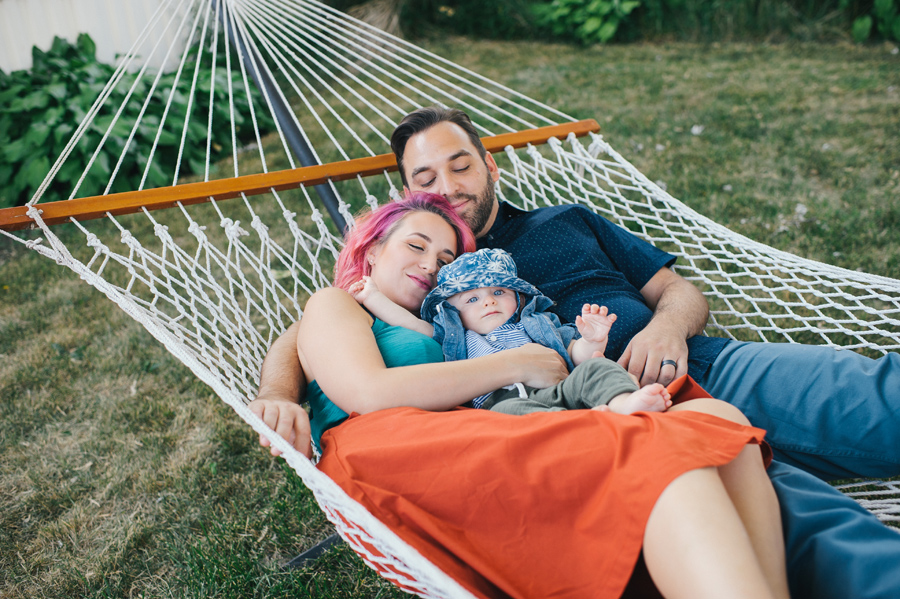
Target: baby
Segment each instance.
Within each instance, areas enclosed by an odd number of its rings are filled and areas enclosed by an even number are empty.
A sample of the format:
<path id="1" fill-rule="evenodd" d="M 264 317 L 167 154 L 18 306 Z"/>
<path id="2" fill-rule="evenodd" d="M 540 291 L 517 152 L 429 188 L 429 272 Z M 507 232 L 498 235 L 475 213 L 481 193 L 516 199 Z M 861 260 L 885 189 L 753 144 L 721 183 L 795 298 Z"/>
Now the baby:
<path id="1" fill-rule="evenodd" d="M 376 317 L 389 324 L 416 330 L 432 337 L 441 344 L 446 360 L 473 358 L 532 343 L 538 343 L 555 350 L 565 359 L 571 373 L 563 382 L 545 389 L 533 389 L 519 384 L 497 390 L 472 400 L 472 407 L 514 414 L 587 408 L 624 414 L 640 411 L 665 411 L 671 404 L 670 395 L 664 386 L 655 384 L 639 389 L 632 376 L 616 363 L 602 357 L 607 345 L 609 331 L 616 318 L 606 307 L 585 304 L 574 326 L 561 324 L 557 316 L 547 310 L 553 303 L 535 287 L 518 277 L 514 261 L 507 252 L 497 249 L 484 249 L 462 256 L 439 270 L 437 277 L 437 285 L 426 297 L 421 309 L 422 321 L 383 295 L 368 276 L 349 287 L 349 292 Z"/>

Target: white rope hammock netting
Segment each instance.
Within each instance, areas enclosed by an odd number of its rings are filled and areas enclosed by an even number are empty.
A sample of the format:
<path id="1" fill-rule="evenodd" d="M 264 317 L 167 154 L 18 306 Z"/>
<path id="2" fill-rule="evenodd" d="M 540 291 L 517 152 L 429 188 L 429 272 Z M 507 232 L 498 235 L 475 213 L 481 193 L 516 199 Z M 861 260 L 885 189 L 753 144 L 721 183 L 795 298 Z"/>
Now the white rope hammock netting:
<path id="1" fill-rule="evenodd" d="M 95 103 L 28 206 L 39 229 L 7 235 L 76 272 L 142 324 L 260 434 L 275 435 L 245 407 L 255 395 L 261 363 L 272 341 L 300 316 L 308 295 L 329 283 L 332 264 L 341 244 L 338 229 L 319 211 L 317 193 L 305 187 L 187 205 L 89 221 L 75 219 L 51 229 L 41 217 L 41 203 L 62 199 L 47 192 L 75 145 L 85 143 L 87 131 L 103 134 L 94 159 L 116 130 L 130 132 L 118 163 L 131 151 L 142 156 L 145 182 L 151 169 L 161 169 L 172 185 L 300 167 L 304 163 L 289 142 L 285 127 L 296 126 L 320 164 L 388 153 L 388 136 L 401 117 L 417 107 L 439 104 L 466 109 L 484 137 L 574 121 L 572 118 L 319 3 L 294 0 L 166 0 L 160 7 Z M 677 271 L 703 289 L 712 307 L 708 333 L 750 340 L 822 344 L 876 355 L 900 350 L 900 281 L 851 271 L 803 259 L 751 241 L 694 212 L 636 170 L 595 133 L 584 142 L 573 136 L 497 156 L 502 172 L 499 197 L 524 208 L 578 202 L 679 257 Z M 371 566 L 402 587 L 425 597 L 464 597 L 470 594 L 398 538 L 279 437 L 273 441 L 306 484 L 338 531 Z M 338 211 L 350 223 L 355 210 L 397 196 L 396 182 L 386 174 L 325 185 L 339 198 Z M 838 487 L 885 521 L 900 521 L 900 481 L 860 481 Z M 211 77 L 212 85 L 227 86 L 229 99 L 242 98 L 250 113 L 213 119 L 212 94 L 197 93 L 201 67 L 211 61 L 214 69 L 231 69 L 235 77 Z M 158 85 L 158 73 L 140 66 L 152 56 L 179 59 L 176 78 L 191 84 L 186 98 Z M 172 135 L 181 140 L 176 159 L 166 160 L 156 147 L 135 147 L 134 131 L 153 125 L 156 140 Z M 206 163 L 187 177 L 182 159 L 189 129 L 205 131 Z M 225 129 L 231 132 L 231 159 L 214 162 L 211 133 Z M 142 122 L 144 110 L 125 112 L 125 102 L 147 107 L 152 101 L 165 107 L 162 118 Z M 95 164 L 87 162 L 69 198 L 103 194 L 104 190 L 81 189 Z M 261 75 L 278 83 L 263 90 L 256 108 L 246 102 Z M 262 138 L 257 125 L 262 113 L 277 122 L 277 135 Z M 239 128 L 252 126 L 256 142 L 241 148 L 237 142 Z M 291 122 L 277 121 L 275 106 L 291 101 Z M 127 91 L 139 83 L 148 90 L 141 98 Z M 123 105 L 107 105 L 108 97 L 123 97 Z M 117 175 L 117 166 L 104 185 L 109 190 Z M 175 38 L 173 46 L 164 48 L 157 40 Z M 187 101 L 187 113 L 169 107 Z"/>

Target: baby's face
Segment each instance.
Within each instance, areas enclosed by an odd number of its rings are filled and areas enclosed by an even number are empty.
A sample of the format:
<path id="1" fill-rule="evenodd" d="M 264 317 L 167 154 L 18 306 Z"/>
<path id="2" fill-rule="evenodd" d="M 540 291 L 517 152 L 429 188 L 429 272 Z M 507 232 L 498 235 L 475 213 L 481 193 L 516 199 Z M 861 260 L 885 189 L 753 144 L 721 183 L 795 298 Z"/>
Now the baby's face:
<path id="1" fill-rule="evenodd" d="M 486 287 L 468 291 L 451 296 L 448 300 L 460 313 L 463 326 L 467 329 L 482 335 L 487 334 L 507 322 L 517 310 L 517 300 L 515 292 L 509 289 L 498 287 Z"/>

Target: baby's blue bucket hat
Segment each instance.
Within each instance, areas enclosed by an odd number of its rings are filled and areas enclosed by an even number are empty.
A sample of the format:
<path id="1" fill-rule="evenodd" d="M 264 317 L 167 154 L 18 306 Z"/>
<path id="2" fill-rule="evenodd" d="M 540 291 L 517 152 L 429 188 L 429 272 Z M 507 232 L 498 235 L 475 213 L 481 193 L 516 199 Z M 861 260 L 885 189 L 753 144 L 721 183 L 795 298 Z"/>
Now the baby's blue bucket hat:
<path id="1" fill-rule="evenodd" d="M 426 297 L 420 311 L 421 317 L 428 322 L 433 321 L 439 304 L 454 295 L 474 289 L 486 287 L 501 287 L 533 296 L 541 295 L 540 291 L 529 283 L 517 277 L 517 268 L 513 259 L 506 251 L 498 249 L 484 249 L 471 253 L 466 253 L 440 269 L 437 275 L 437 285 Z"/>

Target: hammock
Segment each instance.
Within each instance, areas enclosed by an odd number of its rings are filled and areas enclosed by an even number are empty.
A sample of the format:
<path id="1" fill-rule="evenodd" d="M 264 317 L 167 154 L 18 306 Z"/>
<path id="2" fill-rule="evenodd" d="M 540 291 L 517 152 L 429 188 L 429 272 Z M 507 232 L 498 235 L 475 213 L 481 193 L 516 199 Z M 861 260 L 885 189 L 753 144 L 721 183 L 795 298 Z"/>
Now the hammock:
<path id="1" fill-rule="evenodd" d="M 352 225 L 354 210 L 397 195 L 388 135 L 404 114 L 420 106 L 442 104 L 467 110 L 502 168 L 499 197 L 526 209 L 552 204 L 579 203 L 680 258 L 677 272 L 703 289 L 712 309 L 708 333 L 746 340 L 814 343 L 877 354 L 900 350 L 900 281 L 813 262 L 758 244 L 694 212 L 640 173 L 605 142 L 593 122 L 581 122 L 315 1 L 293 0 L 164 0 L 95 102 L 38 191 L 25 207 L 0 211 L 0 232 L 79 274 L 137 320 L 257 432 L 269 437 L 308 487 L 340 534 L 368 564 L 401 587 L 425 597 L 470 597 L 468 592 L 403 542 L 249 411 L 266 351 L 279 334 L 300 317 L 308 295 L 329 284 L 331 266 L 341 246 L 342 220 Z M 838 487 L 885 521 L 900 521 L 900 481 L 860 481 Z M 48 191 L 62 170 L 73 168 L 70 153 L 91 134 L 102 136 L 88 164 L 74 164 L 81 174 L 65 202 Z M 216 120 L 211 105 L 214 91 L 198 93 L 198 82 L 207 63 L 236 76 L 208 78 L 211 86 L 226 86 L 231 107 L 240 99 L 249 110 Z M 100 151 L 117 132 L 128 136 L 115 167 L 99 189 L 83 189 L 93 178 Z M 109 194 L 121 164 L 136 153 L 145 166 L 141 183 L 132 193 Z M 186 97 L 158 84 L 160 75 L 140 64 L 151 57 L 177 60 L 176 79 L 190 85 Z M 206 160 L 188 176 L 182 159 L 189 130 L 205 132 Z M 214 161 L 213 131 L 231 133 L 230 160 Z M 277 136 L 264 139 L 256 125 L 263 115 L 275 120 Z M 158 169 L 167 175 L 170 186 L 145 190 L 146 181 Z M 139 127 L 151 127 L 154 143 L 139 148 L 133 140 Z M 162 118 L 142 120 L 151 101 L 165 107 Z M 237 132 L 251 126 L 256 141 L 240 148 Z M 162 140 L 176 138 L 177 153 L 158 151 Z M 123 105 L 109 105 L 114 89 L 125 93 Z M 134 118 L 123 108 L 130 102 L 141 107 Z M 249 99 L 256 88 L 262 92 L 256 106 Z M 176 39 L 168 48 L 156 40 Z M 318 208 L 323 200 L 330 219 Z"/>

